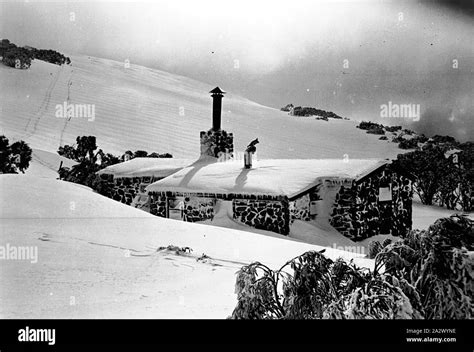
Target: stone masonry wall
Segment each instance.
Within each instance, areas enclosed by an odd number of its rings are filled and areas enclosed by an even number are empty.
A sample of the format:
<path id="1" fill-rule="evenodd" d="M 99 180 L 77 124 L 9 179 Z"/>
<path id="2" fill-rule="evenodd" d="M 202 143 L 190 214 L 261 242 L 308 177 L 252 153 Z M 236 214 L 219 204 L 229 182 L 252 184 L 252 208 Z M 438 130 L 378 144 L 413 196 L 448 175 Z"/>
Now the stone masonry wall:
<path id="1" fill-rule="evenodd" d="M 412 205 L 413 189 L 411 180 L 402 175 L 393 174 L 392 179 L 392 218 L 391 216 L 392 224 L 392 235 L 397 236 L 405 236 L 412 228 Z"/>
<path id="2" fill-rule="evenodd" d="M 214 215 L 214 210 L 215 200 L 210 198 L 192 197 L 185 197 L 184 202 L 183 217 L 183 221 L 191 222 L 202 221 L 209 219 L 213 219 Z M 163 217 L 167 217 L 167 211 L 166 207 L 168 201 L 176 199 L 176 194 L 169 192 L 171 194 L 151 192 L 149 195 L 150 199 L 150 213 L 157 216 Z"/>
<path id="3" fill-rule="evenodd" d="M 101 175 L 101 178 L 107 180 L 109 186 L 111 190 L 109 197 L 124 204 L 131 205 L 132 201 L 139 192 L 140 194 L 140 185 L 147 185 L 159 180 L 159 178 L 147 177 L 120 178 L 114 178 L 113 175 Z"/>
<path id="4" fill-rule="evenodd" d="M 200 134 L 201 152 L 201 156 L 211 156 L 217 158 L 223 154 L 232 155 L 234 151 L 233 140 L 233 134 L 222 130 L 215 131 L 211 129 L 212 130 L 206 131 L 201 131 Z"/>
<path id="5" fill-rule="evenodd" d="M 157 216 L 162 217 L 167 217 L 166 208 L 167 201 L 167 197 L 164 195 L 153 193 L 149 193 L 150 201 L 150 213 Z"/>
<path id="6" fill-rule="evenodd" d="M 274 232 L 285 235 L 289 235 L 289 225 L 290 221 L 289 204 L 288 200 L 284 199 L 278 201 L 276 200 L 264 200 L 242 199 L 233 199 L 233 217 L 239 221 L 250 226 L 260 229 Z"/>
<path id="7" fill-rule="evenodd" d="M 289 204 L 290 215 L 291 223 L 293 223 L 296 219 L 305 221 L 309 221 L 310 219 L 310 198 L 309 194 L 306 194 L 293 201 L 290 201 Z"/>
<path id="8" fill-rule="evenodd" d="M 189 222 L 194 222 L 201 221 L 214 218 L 214 210 L 215 200 L 213 199 L 192 197 L 186 197 L 184 203 L 183 220 Z"/>
<path id="9" fill-rule="evenodd" d="M 407 178 L 392 171 L 388 168 L 385 169 L 375 174 L 368 177 L 359 183 L 353 183 L 352 187 L 346 187 L 342 186 L 337 194 L 333 210 L 331 214 L 330 224 L 345 236 L 350 238 L 355 241 L 361 240 L 382 233 L 390 232 L 391 235 L 398 236 L 404 236 L 411 230 L 412 220 L 412 188 L 411 181 Z M 391 187 L 392 201 L 379 201 L 379 188 Z"/>
<path id="10" fill-rule="evenodd" d="M 350 238 L 353 236 L 351 232 L 353 229 L 352 220 L 355 216 L 355 192 L 354 188 L 350 187 L 345 187 L 343 184 L 336 195 L 335 199 L 335 203 L 329 221 L 330 224 L 343 235 Z"/>

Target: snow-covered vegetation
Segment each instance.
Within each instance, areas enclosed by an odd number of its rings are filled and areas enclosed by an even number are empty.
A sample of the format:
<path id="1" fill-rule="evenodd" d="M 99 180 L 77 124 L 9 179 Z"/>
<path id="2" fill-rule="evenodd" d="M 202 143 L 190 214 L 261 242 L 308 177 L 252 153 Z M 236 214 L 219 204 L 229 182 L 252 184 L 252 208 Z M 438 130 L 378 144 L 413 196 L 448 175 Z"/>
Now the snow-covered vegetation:
<path id="1" fill-rule="evenodd" d="M 231 316 L 236 319 L 420 319 L 471 319 L 474 314 L 473 304 L 474 290 L 473 279 L 474 221 L 462 216 L 454 216 L 436 221 L 428 230 L 413 231 L 404 239 L 393 243 L 386 241 L 384 246 L 371 253 L 375 258 L 375 266 L 373 270 L 362 269 L 353 264 L 340 260 L 334 261 L 324 256 L 324 252 L 307 252 L 289 261 L 275 271 L 261 263 L 255 262 L 240 269 L 236 283 L 236 291 L 238 295 L 238 303 Z"/>

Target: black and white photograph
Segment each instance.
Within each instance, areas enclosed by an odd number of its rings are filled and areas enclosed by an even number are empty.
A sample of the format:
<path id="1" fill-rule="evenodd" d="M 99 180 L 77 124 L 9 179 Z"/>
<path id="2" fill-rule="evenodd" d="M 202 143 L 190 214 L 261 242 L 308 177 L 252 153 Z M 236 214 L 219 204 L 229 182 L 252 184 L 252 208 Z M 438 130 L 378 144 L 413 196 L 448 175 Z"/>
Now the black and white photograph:
<path id="1" fill-rule="evenodd" d="M 462 344 L 474 347 L 474 337 L 455 324 L 474 319 L 474 5 L 473 1 L 417 0 L 204 0 L 84 1 L 0 0 L 0 323 L 11 328 L 2 337 L 19 346 L 54 348 L 66 343 L 65 324 L 77 323 L 81 329 L 120 320 L 122 329 L 139 324 L 150 325 L 168 320 L 188 321 L 183 333 L 215 320 L 227 332 L 239 320 L 281 320 L 304 326 L 309 319 L 328 331 L 328 322 L 339 343 L 356 344 L 345 332 L 373 320 L 385 344 L 421 349 L 436 346 L 453 351 Z M 398 331 L 385 325 L 401 319 Z M 277 339 L 290 343 L 295 333 Z M 247 334 L 259 333 L 257 324 Z"/>

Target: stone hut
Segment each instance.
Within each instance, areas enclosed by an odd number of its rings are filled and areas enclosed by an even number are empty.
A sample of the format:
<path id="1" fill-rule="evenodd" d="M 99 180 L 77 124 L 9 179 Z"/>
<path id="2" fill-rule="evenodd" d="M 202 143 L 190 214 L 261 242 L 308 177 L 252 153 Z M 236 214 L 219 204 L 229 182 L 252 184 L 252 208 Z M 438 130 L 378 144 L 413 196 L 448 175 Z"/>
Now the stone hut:
<path id="1" fill-rule="evenodd" d="M 234 220 L 253 227 L 285 235 L 290 233 L 292 224 L 296 221 L 314 221 L 319 226 L 331 227 L 355 241 L 379 234 L 405 235 L 412 227 L 412 179 L 401 170 L 397 170 L 389 160 L 363 159 L 277 160 L 256 160 L 253 164 L 234 159 L 233 134 L 221 129 L 221 118 L 222 102 L 225 92 L 217 87 L 210 91 L 213 101 L 212 126 L 210 130 L 200 132 L 201 154 L 199 160 L 138 158 L 102 170 L 99 174 L 109 178 L 114 188 L 113 199 L 144 209 L 157 216 L 195 222 L 214 218 L 217 203 L 226 202 Z"/>
<path id="2" fill-rule="evenodd" d="M 250 169 L 245 169 L 242 161 L 210 162 L 199 161 L 162 180 L 156 182 L 145 188 L 150 196 L 150 212 L 158 216 L 168 217 L 170 204 L 174 204 L 178 198 L 184 201 L 184 221 L 202 221 L 213 217 L 215 203 L 225 201 L 232 202 L 232 215 L 235 220 L 256 228 L 288 235 L 294 220 L 311 221 L 329 224 L 344 235 L 354 240 L 360 240 L 380 233 L 396 235 L 402 235 L 411 229 L 411 203 L 412 191 L 410 179 L 394 170 L 390 162 L 386 160 L 362 160 L 324 159 L 322 160 L 260 160 Z"/>
<path id="3" fill-rule="evenodd" d="M 109 197 L 115 200 L 144 210 L 149 211 L 149 200 L 145 188 L 152 183 L 162 179 L 172 174 L 193 163 L 193 160 L 185 159 L 163 158 L 135 158 L 128 161 L 113 165 L 103 169 L 98 172 L 101 178 L 107 180 L 112 191 Z"/>

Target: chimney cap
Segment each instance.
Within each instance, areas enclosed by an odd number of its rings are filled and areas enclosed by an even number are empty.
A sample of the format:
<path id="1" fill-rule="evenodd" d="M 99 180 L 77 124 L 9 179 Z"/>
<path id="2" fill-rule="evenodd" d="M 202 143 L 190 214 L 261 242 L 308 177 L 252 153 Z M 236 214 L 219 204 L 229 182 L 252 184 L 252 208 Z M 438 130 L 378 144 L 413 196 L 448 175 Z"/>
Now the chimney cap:
<path id="1" fill-rule="evenodd" d="M 225 94 L 226 92 L 221 90 L 219 87 L 217 87 L 215 88 L 208 93 L 217 94 Z"/>

